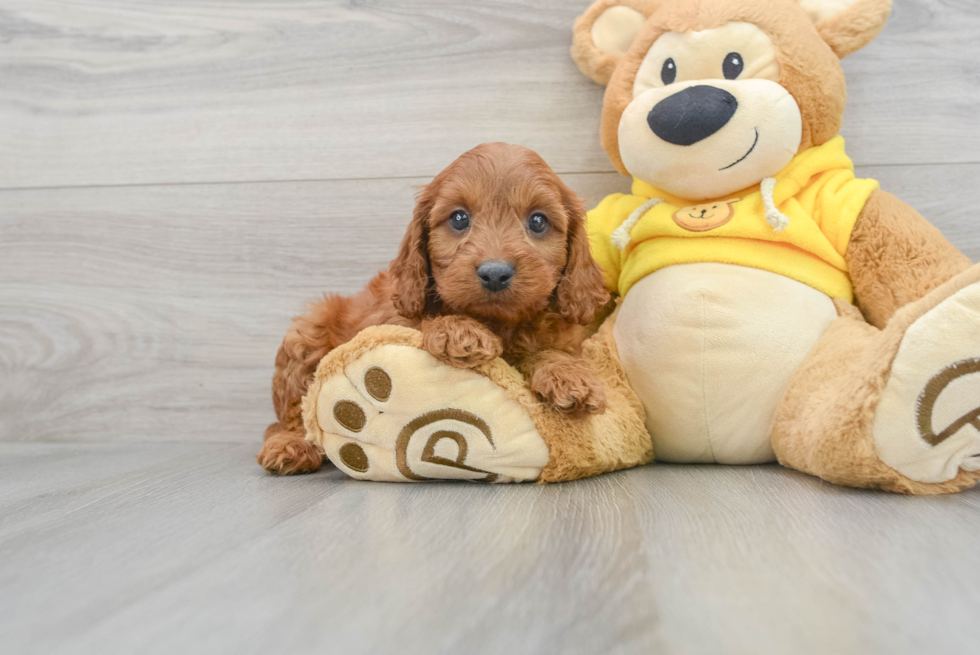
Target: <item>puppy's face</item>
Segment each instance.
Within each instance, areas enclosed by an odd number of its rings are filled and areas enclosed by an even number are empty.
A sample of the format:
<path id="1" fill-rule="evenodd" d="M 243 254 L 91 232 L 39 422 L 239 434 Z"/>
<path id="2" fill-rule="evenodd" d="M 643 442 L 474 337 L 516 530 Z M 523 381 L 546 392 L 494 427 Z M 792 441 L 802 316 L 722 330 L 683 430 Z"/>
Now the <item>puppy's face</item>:
<path id="1" fill-rule="evenodd" d="M 525 320 L 550 307 L 571 323 L 587 325 L 609 298 L 600 270 L 590 255 L 583 203 L 532 150 L 501 143 L 479 145 L 456 160 L 420 192 L 413 217 L 391 269 L 395 286 L 392 301 L 399 314 L 417 320 L 428 312 L 443 311 L 508 322 Z"/>
<path id="2" fill-rule="evenodd" d="M 487 144 L 467 153 L 448 168 L 432 186 L 431 207 L 427 214 L 428 254 L 433 287 L 446 308 L 452 312 L 511 322 L 531 317 L 547 307 L 567 265 L 570 221 L 568 190 L 550 168 L 533 151 L 503 144 Z"/>

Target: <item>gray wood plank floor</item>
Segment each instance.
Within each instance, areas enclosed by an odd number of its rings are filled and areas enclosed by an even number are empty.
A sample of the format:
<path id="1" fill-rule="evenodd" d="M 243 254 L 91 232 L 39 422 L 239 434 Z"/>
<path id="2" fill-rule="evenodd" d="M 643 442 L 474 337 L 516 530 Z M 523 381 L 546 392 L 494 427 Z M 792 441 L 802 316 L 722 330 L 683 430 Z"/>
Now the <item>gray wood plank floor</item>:
<path id="1" fill-rule="evenodd" d="M 980 603 L 980 490 L 948 498 L 913 499 L 841 489 L 777 467 L 651 467 L 573 484 L 492 488 L 461 484 L 377 485 L 349 482 L 335 470 L 286 480 L 266 477 L 251 459 L 272 413 L 268 392 L 273 358 L 290 316 L 323 291 L 353 292 L 391 259 L 411 211 L 414 190 L 468 147 L 489 139 L 521 143 L 536 149 L 591 203 L 627 187 L 598 146 L 601 89 L 580 75 L 568 57 L 571 24 L 589 0 L 255 1 L 247 0 L 6 0 L 0 4 L 0 653 L 341 652 L 607 653 L 924 652 L 976 650 L 975 619 Z M 918 208 L 974 260 L 980 260 L 980 76 L 980 4 L 973 0 L 896 0 L 892 21 L 874 45 L 844 61 L 851 92 L 843 133 L 859 170 Z"/>
<path id="2" fill-rule="evenodd" d="M 271 479 L 252 466 L 252 449 L 244 444 L 0 444 L 0 642 L 8 653 L 524 653 L 906 653 L 974 651 L 979 582 L 976 521 L 980 498 L 975 492 L 942 498 L 910 498 L 838 488 L 780 467 L 655 466 L 564 485 L 496 487 L 462 483 L 407 485 L 357 483 L 334 470 L 292 479 Z M 37 460 L 44 459 L 45 477 L 37 478 Z"/>

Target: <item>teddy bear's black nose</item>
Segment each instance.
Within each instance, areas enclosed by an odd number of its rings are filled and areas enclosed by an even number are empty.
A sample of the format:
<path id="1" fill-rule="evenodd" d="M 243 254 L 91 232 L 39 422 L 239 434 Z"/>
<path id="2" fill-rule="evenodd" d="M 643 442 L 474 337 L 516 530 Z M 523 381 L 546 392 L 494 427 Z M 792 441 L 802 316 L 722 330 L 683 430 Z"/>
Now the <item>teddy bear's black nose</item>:
<path id="1" fill-rule="evenodd" d="M 677 145 L 688 146 L 699 142 L 716 133 L 728 123 L 737 110 L 738 103 L 735 97 L 725 90 L 711 86 L 700 85 L 690 87 L 667 98 L 655 105 L 648 115 L 647 122 L 653 132 L 666 142 Z"/>

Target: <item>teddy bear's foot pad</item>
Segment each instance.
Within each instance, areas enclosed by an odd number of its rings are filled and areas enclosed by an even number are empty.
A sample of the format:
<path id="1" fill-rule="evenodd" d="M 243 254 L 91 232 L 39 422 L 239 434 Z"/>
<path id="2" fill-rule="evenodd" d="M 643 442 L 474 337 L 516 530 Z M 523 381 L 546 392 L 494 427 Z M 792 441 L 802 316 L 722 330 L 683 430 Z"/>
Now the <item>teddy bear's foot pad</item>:
<path id="1" fill-rule="evenodd" d="M 878 455 L 884 463 L 912 480 L 932 483 L 945 482 L 955 477 L 960 470 L 973 471 L 980 470 L 980 282 L 974 282 L 948 297 L 913 323 L 903 337 L 878 407 L 874 427 L 874 434 Z"/>
<path id="2" fill-rule="evenodd" d="M 549 459 L 548 448 L 522 406 L 490 380 L 477 372 L 453 368 L 441 363 L 425 351 L 412 346 L 388 343 L 371 348 L 315 383 L 306 401 L 308 438 L 319 443 L 334 464 L 352 478 L 380 481 L 416 481 L 440 479 L 456 479 L 499 483 L 536 480 Z M 330 357 L 344 357 L 335 350 L 320 366 L 330 368 Z"/>

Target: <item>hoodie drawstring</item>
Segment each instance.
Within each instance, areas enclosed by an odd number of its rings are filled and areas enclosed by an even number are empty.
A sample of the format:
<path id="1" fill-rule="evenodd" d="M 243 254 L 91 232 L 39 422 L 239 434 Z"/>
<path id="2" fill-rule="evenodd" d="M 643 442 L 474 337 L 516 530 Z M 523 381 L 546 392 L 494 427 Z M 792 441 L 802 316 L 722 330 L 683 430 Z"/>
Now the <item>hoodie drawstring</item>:
<path id="1" fill-rule="evenodd" d="M 772 227 L 775 232 L 780 232 L 790 225 L 790 219 L 776 207 L 774 199 L 774 192 L 777 182 L 776 178 L 768 177 L 761 182 L 760 189 L 767 223 Z M 621 251 L 625 250 L 631 240 L 631 231 L 646 213 L 664 201 L 658 198 L 654 198 L 645 202 L 638 208 L 617 228 L 612 233 L 611 240 L 614 247 Z"/>
<path id="2" fill-rule="evenodd" d="M 761 182 L 760 189 L 765 210 L 765 218 L 775 232 L 780 232 L 789 226 L 790 222 L 788 217 L 776 208 L 773 195 L 777 180 L 771 177 L 767 177 Z"/>
<path id="3" fill-rule="evenodd" d="M 611 235 L 611 240 L 614 247 L 621 251 L 626 249 L 631 239 L 630 233 L 633 228 L 649 210 L 663 202 L 663 200 L 658 198 L 654 198 L 645 202 L 630 215 Z"/>

